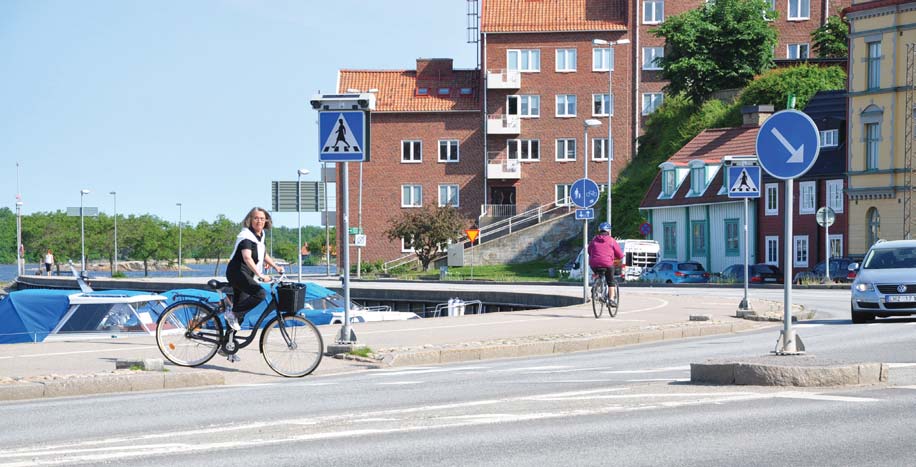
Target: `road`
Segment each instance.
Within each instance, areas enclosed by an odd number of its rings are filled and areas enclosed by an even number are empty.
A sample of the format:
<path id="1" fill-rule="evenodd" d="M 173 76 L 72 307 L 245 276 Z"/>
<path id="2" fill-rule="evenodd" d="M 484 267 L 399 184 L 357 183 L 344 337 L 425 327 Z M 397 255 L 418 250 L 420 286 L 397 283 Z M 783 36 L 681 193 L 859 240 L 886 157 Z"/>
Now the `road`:
<path id="1" fill-rule="evenodd" d="M 0 404 L 0 465 L 60 464 L 201 465 L 500 465 L 774 465 L 908 465 L 913 461 L 909 445 L 915 429 L 916 386 L 804 390 L 781 388 L 703 386 L 687 384 L 690 363 L 707 359 L 759 355 L 773 349 L 778 332 L 771 330 L 547 357 L 373 371 L 276 383 L 188 390 L 43 400 Z M 798 291 L 796 300 L 820 308 L 820 319 L 797 326 L 811 354 L 852 361 L 916 362 L 913 319 L 852 326 L 848 318 L 848 291 Z"/>

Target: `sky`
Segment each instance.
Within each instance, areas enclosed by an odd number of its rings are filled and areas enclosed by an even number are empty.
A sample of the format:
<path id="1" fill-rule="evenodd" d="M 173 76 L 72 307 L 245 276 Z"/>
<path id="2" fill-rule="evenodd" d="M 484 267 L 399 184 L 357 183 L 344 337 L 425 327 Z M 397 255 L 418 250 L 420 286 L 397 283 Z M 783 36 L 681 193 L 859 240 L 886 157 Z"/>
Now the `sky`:
<path id="1" fill-rule="evenodd" d="M 184 223 L 215 220 L 220 214 L 239 222 L 252 206 L 271 207 L 271 181 L 295 181 L 300 167 L 312 171 L 302 182 L 319 180 L 317 113 L 308 105 L 312 94 L 335 92 L 338 69 L 415 69 L 416 58 L 452 57 L 456 68 L 470 69 L 476 67 L 475 45 L 467 43 L 466 0 L 454 0 L 6 0 L 0 1 L 0 206 L 15 210 L 17 186 L 23 203 L 22 214 L 57 211 L 80 205 L 80 190 L 88 189 L 82 204 L 112 215 L 116 191 L 118 215 L 151 214 L 176 223 L 180 214 Z M 295 228 L 298 222 L 295 212 L 274 214 L 275 224 Z M 320 225 L 319 214 L 302 213 L 302 225 Z"/>

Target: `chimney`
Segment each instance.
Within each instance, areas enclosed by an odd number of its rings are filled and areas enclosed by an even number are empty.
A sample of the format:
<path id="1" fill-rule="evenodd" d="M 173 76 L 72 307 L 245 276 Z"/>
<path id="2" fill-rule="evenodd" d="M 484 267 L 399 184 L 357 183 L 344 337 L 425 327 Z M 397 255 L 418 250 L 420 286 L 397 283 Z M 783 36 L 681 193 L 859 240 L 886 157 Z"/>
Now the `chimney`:
<path id="1" fill-rule="evenodd" d="M 434 80 L 451 79 L 453 68 L 453 59 L 447 58 L 433 58 L 431 59 L 419 58 L 416 60 L 417 68 L 417 79 Z"/>
<path id="2" fill-rule="evenodd" d="M 754 105 L 752 106 L 742 106 L 741 110 L 743 118 L 743 127 L 759 127 L 768 118 L 774 113 L 774 105 Z"/>

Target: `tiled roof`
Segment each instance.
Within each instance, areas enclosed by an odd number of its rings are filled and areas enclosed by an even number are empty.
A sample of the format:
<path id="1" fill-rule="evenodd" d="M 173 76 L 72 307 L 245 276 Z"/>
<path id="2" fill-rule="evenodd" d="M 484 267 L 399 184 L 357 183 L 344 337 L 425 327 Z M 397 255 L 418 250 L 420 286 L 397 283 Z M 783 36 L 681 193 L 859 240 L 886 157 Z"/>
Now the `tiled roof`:
<path id="1" fill-rule="evenodd" d="M 454 70 L 442 77 L 417 80 L 418 73 L 414 70 L 340 70 L 338 81 L 338 92 L 346 92 L 350 89 L 357 89 L 364 92 L 370 89 L 377 89 L 376 98 L 376 112 L 433 112 L 479 110 L 480 104 L 479 73 L 475 70 Z M 417 88 L 428 88 L 428 96 L 417 96 Z M 460 88 L 472 88 L 471 95 L 460 95 Z M 449 88 L 449 95 L 444 97 L 438 93 L 439 88 Z"/>
<path id="2" fill-rule="evenodd" d="M 720 163 L 723 157 L 730 155 L 755 155 L 756 139 L 759 127 L 737 127 L 731 128 L 708 129 L 702 132 L 684 146 L 667 161 L 679 166 L 685 166 L 692 160 L 703 160 L 710 164 Z"/>
<path id="3" fill-rule="evenodd" d="M 910 3 L 914 0 L 876 0 L 873 1 L 855 4 L 848 7 L 842 10 L 841 15 L 844 17 L 849 14 L 855 12 L 886 7 L 886 6 L 901 5 Z"/>
<path id="4" fill-rule="evenodd" d="M 481 15 L 481 31 L 487 33 L 530 32 L 610 31 L 626 31 L 627 2 L 623 0 L 484 0 Z"/>
<path id="5" fill-rule="evenodd" d="M 661 170 L 656 176 L 646 195 L 640 205 L 641 209 L 659 208 L 673 206 L 682 206 L 694 204 L 698 205 L 705 204 L 740 201 L 740 200 L 729 198 L 726 193 L 721 195 L 717 194 L 722 190 L 724 175 L 727 171 L 720 167 L 704 192 L 702 196 L 687 197 L 691 187 L 691 180 L 692 174 L 688 174 L 671 198 L 659 199 L 661 191 Z"/>

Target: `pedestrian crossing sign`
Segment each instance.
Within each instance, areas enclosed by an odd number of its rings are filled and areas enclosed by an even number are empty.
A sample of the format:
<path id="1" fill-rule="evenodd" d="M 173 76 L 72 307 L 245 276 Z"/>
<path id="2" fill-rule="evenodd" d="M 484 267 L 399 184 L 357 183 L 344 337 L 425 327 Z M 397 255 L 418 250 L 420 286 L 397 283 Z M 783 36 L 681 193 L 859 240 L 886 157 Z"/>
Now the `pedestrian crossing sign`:
<path id="1" fill-rule="evenodd" d="M 761 167 L 757 166 L 728 166 L 728 176 L 727 185 L 729 198 L 760 198 Z"/>
<path id="2" fill-rule="evenodd" d="M 365 112 L 361 111 L 325 111 L 319 113 L 319 161 L 324 162 L 360 162 L 366 159 L 365 143 L 366 137 Z"/>

